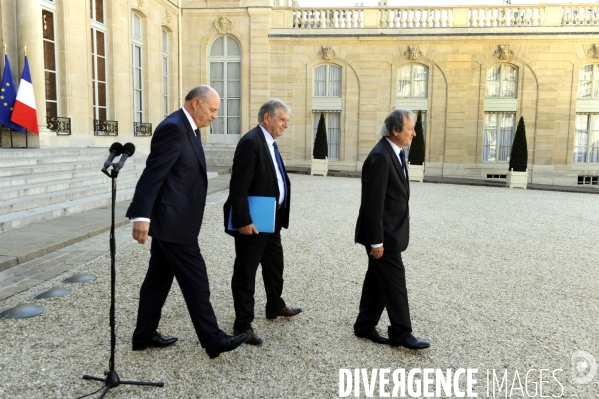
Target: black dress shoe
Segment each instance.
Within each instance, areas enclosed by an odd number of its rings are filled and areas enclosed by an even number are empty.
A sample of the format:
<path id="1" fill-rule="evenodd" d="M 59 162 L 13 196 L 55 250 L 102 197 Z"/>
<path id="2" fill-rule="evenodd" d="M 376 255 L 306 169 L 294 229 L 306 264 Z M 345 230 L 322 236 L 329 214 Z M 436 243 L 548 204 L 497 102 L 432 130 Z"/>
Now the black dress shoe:
<path id="1" fill-rule="evenodd" d="M 288 306 L 276 312 L 270 313 L 266 312 L 266 318 L 269 319 L 275 319 L 280 316 L 283 317 L 291 317 L 296 315 L 302 312 L 302 309 L 298 307 L 292 307 Z"/>
<path id="2" fill-rule="evenodd" d="M 246 332 L 246 333 L 233 337 L 228 335 L 223 338 L 217 343 L 205 349 L 210 359 L 213 359 L 219 356 L 221 353 L 231 351 L 235 349 L 243 343 L 250 337 L 250 333 Z"/>
<path id="3" fill-rule="evenodd" d="M 149 339 L 143 340 L 133 340 L 132 345 L 132 350 L 135 351 L 143 350 L 149 347 L 164 347 L 172 344 L 176 342 L 178 338 L 174 336 L 169 336 L 165 337 L 161 336 L 158 332 L 155 332 L 153 336 Z"/>
<path id="4" fill-rule="evenodd" d="M 374 327 L 373 329 L 364 331 L 355 331 L 355 335 L 358 337 L 368 339 L 376 343 L 381 344 L 388 344 L 390 339 L 386 336 L 379 334 L 377 330 Z"/>
<path id="5" fill-rule="evenodd" d="M 400 340 L 396 339 L 390 339 L 389 344 L 392 346 L 396 347 L 400 346 L 404 347 L 408 349 L 418 350 L 425 349 L 430 347 L 430 343 L 419 339 L 410 334 L 407 337 Z"/>
<path id="6" fill-rule="evenodd" d="M 250 336 L 245 342 L 245 344 L 254 345 L 261 345 L 264 341 L 256 334 L 252 328 L 249 329 L 245 331 L 250 334 Z M 234 334 L 237 335 L 242 335 L 243 333 L 242 331 L 235 329 L 234 330 Z"/>

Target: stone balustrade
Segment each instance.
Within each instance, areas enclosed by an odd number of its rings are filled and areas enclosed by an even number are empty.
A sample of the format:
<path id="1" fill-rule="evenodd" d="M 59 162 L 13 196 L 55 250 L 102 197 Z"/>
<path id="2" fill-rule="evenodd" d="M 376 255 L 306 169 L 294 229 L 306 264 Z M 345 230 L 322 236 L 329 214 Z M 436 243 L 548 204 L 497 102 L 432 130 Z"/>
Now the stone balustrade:
<path id="1" fill-rule="evenodd" d="M 519 27 L 568 27 L 599 26 L 599 6 L 585 5 L 517 6 L 513 5 L 501 6 L 427 7 L 355 7 L 333 8 L 286 8 L 283 28 L 304 29 L 393 29 L 424 28 L 428 29 L 462 27 L 460 28 Z"/>

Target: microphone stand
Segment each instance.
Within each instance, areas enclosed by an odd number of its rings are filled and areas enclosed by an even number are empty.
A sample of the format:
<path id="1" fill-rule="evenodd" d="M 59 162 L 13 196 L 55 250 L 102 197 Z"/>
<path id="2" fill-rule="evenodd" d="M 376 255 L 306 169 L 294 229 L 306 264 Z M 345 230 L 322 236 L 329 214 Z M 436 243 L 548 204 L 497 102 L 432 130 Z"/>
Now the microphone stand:
<path id="1" fill-rule="evenodd" d="M 125 385 L 136 385 L 149 386 L 164 387 L 164 382 L 148 382 L 128 381 L 120 380 L 114 366 L 116 338 L 115 329 L 115 282 L 116 278 L 115 261 L 116 246 L 115 237 L 115 215 L 116 193 L 116 180 L 118 176 L 119 170 L 115 170 L 116 164 L 113 163 L 111 172 L 109 176 L 112 180 L 112 218 L 110 234 L 111 271 L 111 295 L 110 316 L 111 338 L 111 350 L 109 364 L 109 370 L 104 372 L 105 378 L 95 377 L 87 375 L 83 375 L 82 379 L 99 381 L 105 383 L 105 387 L 98 399 L 103 399 L 110 389 L 115 388 L 122 384 Z M 103 170 L 102 171 L 108 175 L 107 171 Z"/>

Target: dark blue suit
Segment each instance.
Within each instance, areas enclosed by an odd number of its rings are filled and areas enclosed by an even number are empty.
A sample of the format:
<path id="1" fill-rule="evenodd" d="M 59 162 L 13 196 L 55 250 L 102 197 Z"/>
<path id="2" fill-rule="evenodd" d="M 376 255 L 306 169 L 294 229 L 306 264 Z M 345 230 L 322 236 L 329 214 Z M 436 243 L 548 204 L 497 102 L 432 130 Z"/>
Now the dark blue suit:
<path id="1" fill-rule="evenodd" d="M 226 335 L 218 326 L 211 303 L 206 267 L 199 248 L 198 239 L 203 217 L 207 192 L 207 174 L 203 149 L 184 112 L 180 109 L 167 117 L 155 130 L 151 144 L 151 151 L 146 163 L 146 167 L 137 184 L 133 200 L 126 214 L 129 218 L 144 217 L 151 219 L 149 234 L 152 238 L 151 257 L 147 274 L 141 288 L 137 324 L 133 340 L 142 340 L 150 338 L 157 328 L 160 320 L 161 311 L 171 286 L 173 277 L 176 277 L 186 302 L 194 326 L 202 347 L 213 345 Z"/>
<path id="2" fill-rule="evenodd" d="M 409 178 L 404 173 L 398 158 L 389 142 L 384 137 L 375 146 L 363 164 L 362 177 L 361 204 L 355 232 L 355 241 L 365 246 L 368 255 L 372 244 L 383 243 L 384 252 L 380 260 L 369 256 L 368 267 L 363 286 L 359 315 L 353 329 L 358 333 L 369 331 L 377 325 L 383 310 L 387 309 L 391 325 L 388 330 L 389 339 L 401 339 L 412 333 L 405 277 L 405 270 L 400 253 L 406 250 L 409 242 Z"/>

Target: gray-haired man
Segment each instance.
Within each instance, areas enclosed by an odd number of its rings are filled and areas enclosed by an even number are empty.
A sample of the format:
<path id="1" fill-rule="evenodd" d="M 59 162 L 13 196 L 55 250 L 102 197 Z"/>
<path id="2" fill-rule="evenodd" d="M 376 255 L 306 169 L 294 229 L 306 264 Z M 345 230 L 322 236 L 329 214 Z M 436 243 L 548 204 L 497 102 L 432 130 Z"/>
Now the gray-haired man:
<path id="1" fill-rule="evenodd" d="M 260 345 L 262 341 L 253 330 L 251 324 L 254 318 L 254 300 L 255 282 L 257 267 L 261 264 L 267 300 L 266 307 L 266 318 L 275 319 L 280 316 L 289 317 L 299 314 L 302 309 L 287 306 L 282 298 L 284 261 L 280 233 L 281 227 L 288 228 L 290 204 L 290 182 L 280 155 L 276 141 L 288 127 L 290 108 L 279 99 L 270 99 L 260 107 L 258 117 L 259 125 L 244 135 L 238 143 L 233 162 L 229 197 L 224 206 L 224 217 L 226 230 L 232 206 L 232 226 L 239 231 L 225 230 L 235 238 L 236 257 L 231 285 L 236 316 L 234 331 L 247 332 L 251 334 L 246 344 Z M 274 233 L 264 233 L 257 230 L 250 215 L 247 196 L 275 197 L 277 206 Z"/>

